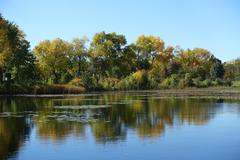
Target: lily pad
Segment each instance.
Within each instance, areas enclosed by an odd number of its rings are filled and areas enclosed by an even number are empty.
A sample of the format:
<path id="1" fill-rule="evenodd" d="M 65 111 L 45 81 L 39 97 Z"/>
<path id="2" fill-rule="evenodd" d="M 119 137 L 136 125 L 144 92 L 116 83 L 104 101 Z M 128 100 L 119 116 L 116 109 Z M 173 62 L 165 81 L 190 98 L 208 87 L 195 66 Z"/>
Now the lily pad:
<path id="1" fill-rule="evenodd" d="M 66 106 L 54 106 L 54 108 L 59 109 L 94 109 L 103 108 L 107 108 L 111 106 L 109 105 L 84 105 L 74 106 L 68 105 Z"/>

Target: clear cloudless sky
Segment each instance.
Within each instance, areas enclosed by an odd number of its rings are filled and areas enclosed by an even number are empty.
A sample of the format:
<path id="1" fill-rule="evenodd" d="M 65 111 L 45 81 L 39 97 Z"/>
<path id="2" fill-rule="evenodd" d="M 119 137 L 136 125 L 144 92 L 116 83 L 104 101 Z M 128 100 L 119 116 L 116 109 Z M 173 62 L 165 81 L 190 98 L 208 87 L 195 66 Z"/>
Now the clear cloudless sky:
<path id="1" fill-rule="evenodd" d="M 208 49 L 217 57 L 224 61 L 231 60 L 240 57 L 240 0 L 37 0 L 0 0 L 0 13 L 7 19 L 16 23 L 26 34 L 27 38 L 30 42 L 32 48 L 41 41 L 47 39 L 62 38 L 66 40 L 70 40 L 75 37 L 87 36 L 90 40 L 96 32 L 104 31 L 109 32 L 115 32 L 125 35 L 129 43 L 134 42 L 139 35 L 153 35 L 158 36 L 165 41 L 166 45 L 180 46 L 183 48 L 189 48 L 200 47 Z"/>

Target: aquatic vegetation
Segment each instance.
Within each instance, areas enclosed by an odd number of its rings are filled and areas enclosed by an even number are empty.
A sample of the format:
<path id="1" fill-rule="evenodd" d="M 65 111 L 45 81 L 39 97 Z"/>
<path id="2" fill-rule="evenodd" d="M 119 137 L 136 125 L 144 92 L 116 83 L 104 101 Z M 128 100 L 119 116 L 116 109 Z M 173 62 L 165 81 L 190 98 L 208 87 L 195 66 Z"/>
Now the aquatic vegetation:
<path id="1" fill-rule="evenodd" d="M 106 108 L 111 106 L 109 105 L 80 105 L 78 106 L 54 106 L 54 108 L 59 109 L 77 109 L 75 110 L 82 109 L 91 109 Z"/>

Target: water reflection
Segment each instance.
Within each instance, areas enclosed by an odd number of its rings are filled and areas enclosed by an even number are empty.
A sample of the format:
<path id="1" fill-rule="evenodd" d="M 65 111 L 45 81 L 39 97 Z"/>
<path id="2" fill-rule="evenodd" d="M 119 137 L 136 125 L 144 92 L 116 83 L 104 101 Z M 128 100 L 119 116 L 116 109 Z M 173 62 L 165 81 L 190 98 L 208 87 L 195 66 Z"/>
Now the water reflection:
<path id="1" fill-rule="evenodd" d="M 21 118 L 0 118 L 0 159 L 4 159 L 10 157 L 14 157 L 17 152 L 22 146 L 28 137 L 28 136 L 30 133 L 31 126 L 30 123 L 27 122 L 27 119 Z"/>
<path id="2" fill-rule="evenodd" d="M 82 137 L 86 136 L 86 126 L 90 127 L 91 133 L 94 137 L 96 143 L 115 143 L 126 140 L 127 133 L 130 129 L 135 131 L 137 135 L 141 138 L 159 137 L 164 133 L 167 127 L 171 127 L 180 126 L 184 124 L 199 125 L 203 125 L 209 122 L 217 113 L 223 109 L 222 105 L 223 101 L 212 99 L 160 99 L 162 98 L 143 95 L 139 96 L 127 94 L 107 94 L 103 95 L 92 95 L 76 97 L 58 98 L 50 99 L 52 98 L 0 98 L 0 160 L 9 157 L 14 157 L 17 152 L 27 140 L 32 129 L 36 127 L 36 133 L 40 140 L 50 140 L 54 142 L 64 142 L 69 136 Z"/>
<path id="3" fill-rule="evenodd" d="M 37 133 L 40 139 L 45 140 L 51 140 L 55 142 L 59 142 L 64 140 L 67 136 L 71 134 L 77 137 L 83 136 L 85 135 L 84 130 L 84 125 L 82 124 L 76 124 L 76 122 L 72 122 L 64 121 L 60 122 L 57 120 L 44 120 L 44 121 L 40 118 L 35 121 L 35 123 L 37 127 Z"/>

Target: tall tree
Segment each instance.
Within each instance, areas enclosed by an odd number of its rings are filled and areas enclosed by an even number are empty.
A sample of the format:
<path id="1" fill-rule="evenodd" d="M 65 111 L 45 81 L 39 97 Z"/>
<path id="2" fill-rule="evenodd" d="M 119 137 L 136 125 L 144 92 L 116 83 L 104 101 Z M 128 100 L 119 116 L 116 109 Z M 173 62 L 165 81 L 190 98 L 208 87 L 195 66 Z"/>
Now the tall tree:
<path id="1" fill-rule="evenodd" d="M 240 80 L 240 58 L 236 59 L 236 60 L 224 63 L 224 79 L 231 80 Z"/>
<path id="2" fill-rule="evenodd" d="M 28 82 L 33 81 L 34 77 L 36 77 L 35 73 L 35 69 L 34 62 L 35 59 L 30 51 L 30 47 L 29 42 L 25 39 L 25 35 L 24 34 L 19 28 L 16 24 L 13 23 L 6 20 L 0 15 L 0 69 L 1 77 L 4 72 L 7 73 L 11 73 L 11 77 L 14 81 L 16 83 L 20 83 L 25 84 L 25 82 Z"/>
<path id="3" fill-rule="evenodd" d="M 151 66 L 153 62 L 156 58 L 158 56 L 163 53 L 164 49 L 164 44 L 163 39 L 162 41 L 159 37 L 151 36 L 147 36 L 141 35 L 143 36 L 139 36 L 136 42 L 134 43 L 135 47 L 134 49 L 137 56 L 138 69 L 149 69 Z"/>
<path id="4" fill-rule="evenodd" d="M 93 67 L 95 71 L 94 72 L 108 77 L 111 76 L 115 77 L 119 77 L 122 75 L 122 71 L 120 68 L 122 62 L 120 60 L 123 55 L 124 51 L 124 46 L 125 46 L 127 42 L 124 36 L 123 35 L 119 35 L 115 33 L 109 33 L 102 32 L 95 34 L 95 35 L 90 46 L 90 50 L 89 51 L 92 58 L 92 61 Z"/>
<path id="5" fill-rule="evenodd" d="M 73 39 L 71 43 L 70 42 L 71 47 L 70 60 L 71 69 L 71 73 L 74 77 L 75 76 L 79 77 L 82 73 L 83 72 L 87 70 L 89 58 L 88 51 L 86 46 L 86 42 L 89 40 L 85 37 L 81 38 L 77 38 Z"/>
<path id="6" fill-rule="evenodd" d="M 183 73 L 190 73 L 194 76 L 192 77 L 198 77 L 204 79 L 210 76 L 209 70 L 212 64 L 212 59 L 215 58 L 208 50 L 200 48 L 193 48 L 195 49 L 190 50 L 192 49 L 183 50 L 177 55 L 177 59 L 180 64 L 181 64 Z"/>
<path id="7" fill-rule="evenodd" d="M 53 83 L 59 83 L 63 81 L 65 81 L 61 79 L 64 78 L 64 74 L 68 73 L 69 66 L 69 61 L 70 47 L 69 43 L 61 39 L 56 39 L 52 41 L 47 40 L 40 42 L 34 49 L 34 54 L 37 58 L 37 65 L 45 80 L 46 81 L 50 80 L 50 82 L 53 81 Z"/>
<path id="8" fill-rule="evenodd" d="M 210 75 L 211 79 L 222 78 L 223 78 L 224 72 L 224 67 L 221 61 L 221 60 L 218 59 L 213 56 L 212 57 L 211 61 L 212 63 L 210 70 Z"/>

